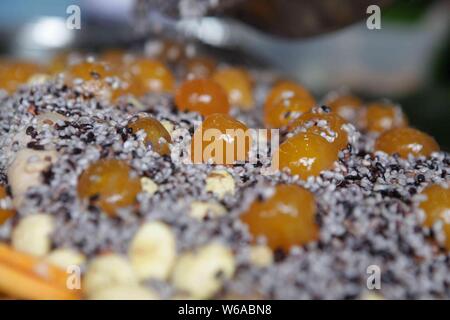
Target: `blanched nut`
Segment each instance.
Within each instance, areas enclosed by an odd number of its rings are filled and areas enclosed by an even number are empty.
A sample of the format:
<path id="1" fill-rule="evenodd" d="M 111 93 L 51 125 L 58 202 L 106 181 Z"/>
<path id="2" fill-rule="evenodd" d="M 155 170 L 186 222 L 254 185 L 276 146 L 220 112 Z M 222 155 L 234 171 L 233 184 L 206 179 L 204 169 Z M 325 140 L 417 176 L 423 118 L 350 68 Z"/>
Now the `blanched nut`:
<path id="1" fill-rule="evenodd" d="M 68 248 L 57 249 L 52 251 L 45 257 L 45 261 L 54 265 L 61 268 L 61 269 L 66 270 L 70 266 L 81 266 L 85 264 L 86 258 L 84 255 L 76 250 Z"/>
<path id="2" fill-rule="evenodd" d="M 138 278 L 142 280 L 151 278 L 155 279 L 164 280 L 169 276 L 175 261 L 176 255 L 176 241 L 173 233 L 169 226 L 161 222 L 148 222 L 139 229 L 131 242 L 129 250 L 129 255 L 132 266 Z"/>
<path id="3" fill-rule="evenodd" d="M 136 285 L 117 285 L 109 287 L 97 291 L 92 295 L 90 297 L 91 300 L 158 300 L 158 295 L 154 292 L 142 286 Z"/>
<path id="4" fill-rule="evenodd" d="M 366 292 L 361 296 L 361 300 L 385 300 L 383 296 L 377 293 L 367 292 Z"/>
<path id="5" fill-rule="evenodd" d="M 45 214 L 34 214 L 22 218 L 12 232 L 12 238 L 11 238 L 13 247 L 17 250 L 35 256 L 40 257 L 45 255 L 50 251 L 51 245 L 50 235 L 54 229 L 54 224 L 52 216 Z"/>
<path id="6" fill-rule="evenodd" d="M 47 169 L 50 165 L 56 161 L 57 157 L 57 152 L 53 150 L 47 151 L 28 149 L 29 148 L 18 151 L 13 161 L 9 167 L 7 172 L 8 180 L 10 184 L 13 197 L 13 202 L 16 208 L 19 208 L 23 200 L 24 195 L 28 188 L 41 184 L 41 173 Z"/>
<path id="7" fill-rule="evenodd" d="M 149 194 L 149 195 L 153 195 L 158 189 L 158 185 L 151 179 L 146 177 L 142 177 L 140 180 L 142 190 Z"/>
<path id="8" fill-rule="evenodd" d="M 44 125 L 54 126 L 59 121 L 66 121 L 69 119 L 68 118 L 61 114 L 54 112 L 47 112 L 45 113 L 40 114 L 36 117 L 37 121 L 37 125 L 39 129 L 42 129 Z"/>
<path id="9" fill-rule="evenodd" d="M 185 293 L 175 293 L 171 298 L 171 300 L 195 300 L 194 298 Z"/>
<path id="10" fill-rule="evenodd" d="M 273 262 L 273 254 L 272 250 L 268 247 L 263 245 L 258 245 L 256 246 L 252 246 L 250 249 L 250 259 L 253 264 L 258 267 L 265 267 L 271 265 Z"/>
<path id="11" fill-rule="evenodd" d="M 213 202 L 192 201 L 190 208 L 190 216 L 197 219 L 201 220 L 205 218 L 206 217 L 208 213 L 212 218 L 223 216 L 226 212 L 225 208 L 221 205 L 217 203 Z"/>
<path id="12" fill-rule="evenodd" d="M 88 297 L 94 297 L 98 291 L 121 285 L 126 286 L 137 286 L 138 284 L 137 278 L 131 265 L 126 258 L 123 257 L 116 254 L 111 253 L 94 258 L 88 266 L 83 282 L 82 287 L 84 294 Z"/>
<path id="13" fill-rule="evenodd" d="M 235 270 L 234 258 L 231 250 L 220 244 L 214 243 L 203 247 L 196 252 L 183 254 L 178 260 L 175 266 L 172 278 L 174 284 L 176 288 L 189 294 L 195 299 L 206 299 L 211 297 L 222 287 L 223 281 L 232 277 Z"/>
<path id="14" fill-rule="evenodd" d="M 226 194 L 234 194 L 235 190 L 235 183 L 233 178 L 227 171 L 223 170 L 215 170 L 210 173 L 206 180 L 206 191 L 214 193 L 219 199 L 223 199 Z"/>
<path id="15" fill-rule="evenodd" d="M 51 77 L 49 74 L 43 73 L 36 73 L 29 78 L 27 82 L 30 85 L 40 85 L 45 83 L 51 79 Z"/>
<path id="16" fill-rule="evenodd" d="M 174 124 L 171 122 L 167 120 L 164 120 L 160 121 L 163 126 L 171 136 L 173 139 L 172 133 L 174 130 Z"/>

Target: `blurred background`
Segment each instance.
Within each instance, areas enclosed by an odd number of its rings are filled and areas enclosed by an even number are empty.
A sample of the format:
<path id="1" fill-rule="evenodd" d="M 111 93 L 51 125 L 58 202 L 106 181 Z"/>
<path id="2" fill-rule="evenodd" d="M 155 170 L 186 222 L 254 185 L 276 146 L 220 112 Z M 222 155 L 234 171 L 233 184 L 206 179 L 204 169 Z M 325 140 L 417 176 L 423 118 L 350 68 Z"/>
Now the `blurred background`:
<path id="1" fill-rule="evenodd" d="M 223 13 L 218 17 L 187 19 L 179 20 L 172 16 L 165 17 L 157 12 L 136 12 L 135 2 L 131 0 L 98 0 L 94 1 L 72 0 L 1 0 L 0 5 L 0 54 L 33 59 L 46 59 L 59 50 L 69 48 L 92 50 L 108 47 L 136 45 L 151 37 L 151 33 L 135 33 L 137 14 L 143 19 L 147 19 L 167 27 L 172 33 L 178 30 L 188 31 L 188 36 L 208 46 L 213 46 L 246 60 L 258 61 L 300 81 L 320 96 L 331 90 L 342 88 L 347 88 L 366 99 L 389 98 L 401 104 L 413 125 L 433 135 L 444 149 L 450 150 L 450 0 L 392 0 L 390 5 L 381 9 L 381 30 L 369 30 L 366 25 L 367 14 L 363 12 L 360 19 L 354 23 L 330 32 L 321 33 L 306 37 L 283 37 L 256 29 Z M 69 5 L 78 5 L 81 10 L 81 30 L 66 29 L 66 20 L 69 15 L 66 10 Z"/>

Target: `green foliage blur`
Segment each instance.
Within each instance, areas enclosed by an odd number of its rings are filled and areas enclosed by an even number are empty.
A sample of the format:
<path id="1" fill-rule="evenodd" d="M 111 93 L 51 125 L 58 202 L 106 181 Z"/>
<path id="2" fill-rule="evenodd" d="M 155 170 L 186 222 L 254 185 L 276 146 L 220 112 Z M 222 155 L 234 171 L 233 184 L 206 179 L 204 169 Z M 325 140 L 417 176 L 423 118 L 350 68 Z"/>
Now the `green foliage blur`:
<path id="1" fill-rule="evenodd" d="M 426 85 L 416 92 L 411 95 L 395 98 L 401 104 L 408 116 L 412 125 L 433 135 L 440 144 L 442 149 L 450 151 L 450 64 L 449 60 L 450 54 L 450 30 L 448 30 L 446 38 L 437 48 L 433 62 L 430 66 L 429 78 Z M 437 0 L 398 0 L 395 4 L 383 13 L 383 18 L 390 23 L 394 23 L 411 24 L 418 23 L 428 10 Z"/>

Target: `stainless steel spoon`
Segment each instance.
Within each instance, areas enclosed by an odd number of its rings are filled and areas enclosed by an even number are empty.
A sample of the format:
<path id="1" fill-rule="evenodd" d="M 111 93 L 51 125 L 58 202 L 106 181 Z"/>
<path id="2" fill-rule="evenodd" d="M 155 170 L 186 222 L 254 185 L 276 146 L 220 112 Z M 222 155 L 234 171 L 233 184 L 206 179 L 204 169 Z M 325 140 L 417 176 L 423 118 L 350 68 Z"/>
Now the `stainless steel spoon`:
<path id="1" fill-rule="evenodd" d="M 232 23 L 247 26 L 247 30 L 255 29 L 267 35 L 271 35 L 283 38 L 301 38 L 313 36 L 341 28 L 359 20 L 367 14 L 367 8 L 371 5 L 377 5 L 383 7 L 391 4 L 394 0 L 212 0 L 136 0 L 135 11 L 138 21 L 146 20 L 151 26 L 159 28 L 170 28 L 170 24 L 180 23 L 182 27 L 176 27 L 179 31 L 183 31 L 187 21 L 191 22 L 196 21 L 197 28 L 212 28 L 212 25 L 201 23 L 202 18 L 213 16 L 220 19 L 225 18 L 226 23 Z M 233 42 L 234 33 L 228 39 Z M 227 45 L 223 41 L 217 44 Z M 199 34 L 202 32 L 198 31 L 193 34 Z"/>

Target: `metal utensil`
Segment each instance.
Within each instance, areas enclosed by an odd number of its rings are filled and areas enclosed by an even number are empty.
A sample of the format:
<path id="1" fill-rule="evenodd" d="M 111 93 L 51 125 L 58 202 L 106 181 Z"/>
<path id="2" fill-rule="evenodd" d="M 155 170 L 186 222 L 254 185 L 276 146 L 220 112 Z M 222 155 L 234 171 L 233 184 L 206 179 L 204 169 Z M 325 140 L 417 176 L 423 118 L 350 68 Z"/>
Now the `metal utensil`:
<path id="1" fill-rule="evenodd" d="M 267 35 L 272 35 L 283 38 L 302 38 L 320 34 L 341 28 L 359 20 L 367 14 L 367 8 L 371 5 L 377 5 L 383 7 L 391 4 L 393 0 L 268 0 L 217 0 L 213 1 L 203 0 L 137 0 L 135 7 L 136 16 L 138 21 L 144 21 L 148 18 L 147 22 L 153 27 L 170 29 L 170 24 L 181 22 L 182 27 L 187 24 L 182 21 L 197 21 L 197 28 L 213 27 L 210 23 L 202 24 L 200 20 L 213 16 L 223 19 L 228 23 L 239 21 L 233 25 L 246 25 L 248 30 L 255 29 Z M 236 34 L 231 34 L 230 40 Z M 185 30 L 178 26 L 178 30 Z M 218 43 L 225 44 L 223 41 Z"/>

